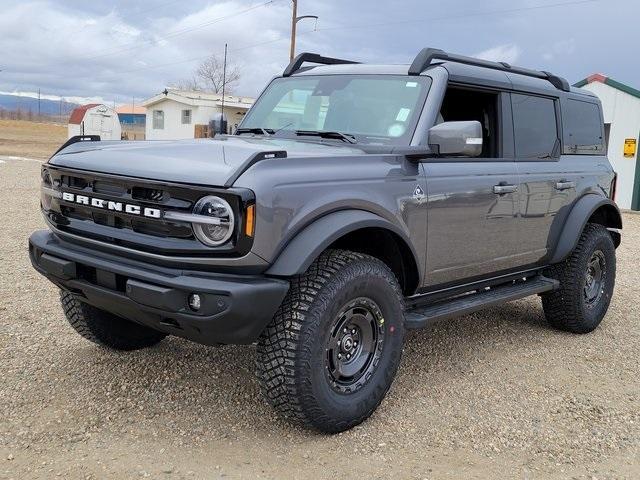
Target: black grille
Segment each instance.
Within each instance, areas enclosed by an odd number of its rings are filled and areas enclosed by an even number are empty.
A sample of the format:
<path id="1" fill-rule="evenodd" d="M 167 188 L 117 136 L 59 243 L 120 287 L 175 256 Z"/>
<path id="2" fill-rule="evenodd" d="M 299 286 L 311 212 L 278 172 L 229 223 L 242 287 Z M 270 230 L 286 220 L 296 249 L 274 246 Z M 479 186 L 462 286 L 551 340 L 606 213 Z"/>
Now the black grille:
<path id="1" fill-rule="evenodd" d="M 204 245 L 195 238 L 190 224 L 153 218 L 144 217 L 53 198 L 50 209 L 45 212 L 50 222 L 58 229 L 81 237 L 99 240 L 112 245 L 124 246 L 139 250 L 175 255 L 211 254 L 211 248 Z M 92 198 L 149 208 L 190 213 L 196 201 L 206 195 L 214 194 L 225 198 L 236 212 L 243 212 L 243 198 L 225 189 L 204 188 L 178 184 L 156 182 L 117 176 L 71 171 L 46 165 L 55 186 L 63 191 Z M 247 252 L 251 242 L 234 234 L 234 240 L 216 249 L 219 254 L 236 256 Z"/>
<path id="2" fill-rule="evenodd" d="M 157 202 L 161 202 L 164 197 L 164 191 L 160 189 L 147 188 L 143 187 L 132 187 L 132 198 L 138 200 L 150 201 Z"/>

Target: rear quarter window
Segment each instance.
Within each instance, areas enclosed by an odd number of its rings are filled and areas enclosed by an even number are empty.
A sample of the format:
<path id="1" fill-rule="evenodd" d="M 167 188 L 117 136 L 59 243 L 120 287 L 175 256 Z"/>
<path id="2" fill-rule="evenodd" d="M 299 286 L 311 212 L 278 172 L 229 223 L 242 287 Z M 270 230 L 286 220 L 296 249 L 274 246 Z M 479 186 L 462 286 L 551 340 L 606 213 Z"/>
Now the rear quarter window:
<path id="1" fill-rule="evenodd" d="M 602 119 L 599 104 L 572 99 L 568 99 L 563 107 L 563 122 L 564 154 L 599 154 L 604 153 L 604 136 Z"/>

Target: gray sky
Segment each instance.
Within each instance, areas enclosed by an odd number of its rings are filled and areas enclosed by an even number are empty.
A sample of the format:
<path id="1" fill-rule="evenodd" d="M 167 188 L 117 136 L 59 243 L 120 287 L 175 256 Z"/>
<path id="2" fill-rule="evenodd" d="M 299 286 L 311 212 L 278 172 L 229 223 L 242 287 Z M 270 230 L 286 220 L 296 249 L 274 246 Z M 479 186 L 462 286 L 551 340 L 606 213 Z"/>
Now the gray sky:
<path id="1" fill-rule="evenodd" d="M 189 77 L 200 61 L 210 53 L 222 53 L 226 41 L 229 45 L 229 58 L 241 68 L 242 78 L 234 94 L 255 96 L 272 76 L 281 72 L 288 62 L 291 0 L 178 0 L 135 0 L 103 1 L 53 0 L 31 1 L 0 0 L 0 92 L 33 92 L 40 88 L 43 93 L 68 97 L 97 97 L 109 102 L 125 103 L 152 96 L 162 90 L 167 83 Z M 594 72 L 600 72 L 640 89 L 640 68 L 638 59 L 640 2 L 636 0 L 407 0 L 299 0 L 299 15 L 318 15 L 317 30 L 313 20 L 305 20 L 299 23 L 298 51 L 308 51 L 369 62 L 408 63 L 422 47 L 429 46 L 550 71 L 566 77 L 572 83 Z"/>

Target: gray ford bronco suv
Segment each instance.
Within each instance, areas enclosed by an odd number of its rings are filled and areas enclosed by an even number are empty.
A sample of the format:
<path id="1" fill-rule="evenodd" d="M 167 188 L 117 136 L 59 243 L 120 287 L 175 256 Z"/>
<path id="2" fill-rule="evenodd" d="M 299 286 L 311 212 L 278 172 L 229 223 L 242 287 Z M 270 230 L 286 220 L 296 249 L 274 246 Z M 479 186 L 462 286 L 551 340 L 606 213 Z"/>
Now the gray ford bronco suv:
<path id="1" fill-rule="evenodd" d="M 208 345 L 257 343 L 257 375 L 266 399 L 286 418 L 328 432 L 341 432 L 371 416 L 389 389 L 400 362 L 405 331 L 526 296 L 541 295 L 543 312 L 551 326 L 578 334 L 593 331 L 605 316 L 613 293 L 616 267 L 615 249 L 621 241 L 622 218 L 614 202 L 616 176 L 606 156 L 601 105 L 596 97 L 551 74 L 424 48 L 410 65 L 370 65 L 305 53 L 298 56 L 281 75 L 271 81 L 233 135 L 186 141 L 112 142 L 89 136 L 70 139 L 42 168 L 42 209 L 50 230 L 33 232 L 28 243 L 33 266 L 61 289 L 62 308 L 72 327 L 83 337 L 105 347 L 122 350 L 150 347 L 170 334 Z"/>

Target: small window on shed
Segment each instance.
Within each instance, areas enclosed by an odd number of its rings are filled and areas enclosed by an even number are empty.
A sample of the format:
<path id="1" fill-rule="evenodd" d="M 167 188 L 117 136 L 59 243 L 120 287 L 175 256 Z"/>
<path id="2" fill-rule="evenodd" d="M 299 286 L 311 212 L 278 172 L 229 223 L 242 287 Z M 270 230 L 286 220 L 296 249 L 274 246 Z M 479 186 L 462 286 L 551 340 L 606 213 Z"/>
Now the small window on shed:
<path id="1" fill-rule="evenodd" d="M 153 113 L 153 129 L 164 129 L 164 111 L 160 110 L 154 110 Z"/>
<path id="2" fill-rule="evenodd" d="M 512 94 L 512 104 L 516 157 L 523 159 L 539 159 L 548 158 L 555 154 L 554 150 L 558 142 L 558 133 L 555 103 L 554 99 L 520 94 Z"/>
<path id="3" fill-rule="evenodd" d="M 184 110 L 182 110 L 182 114 L 181 116 L 182 120 L 181 123 L 184 124 L 191 124 L 192 112 L 192 110 L 188 109 Z"/>
<path id="4" fill-rule="evenodd" d="M 591 154 L 604 152 L 603 126 L 599 106 L 595 103 L 569 99 L 564 106 L 563 114 L 564 148 L 566 154 Z"/>

